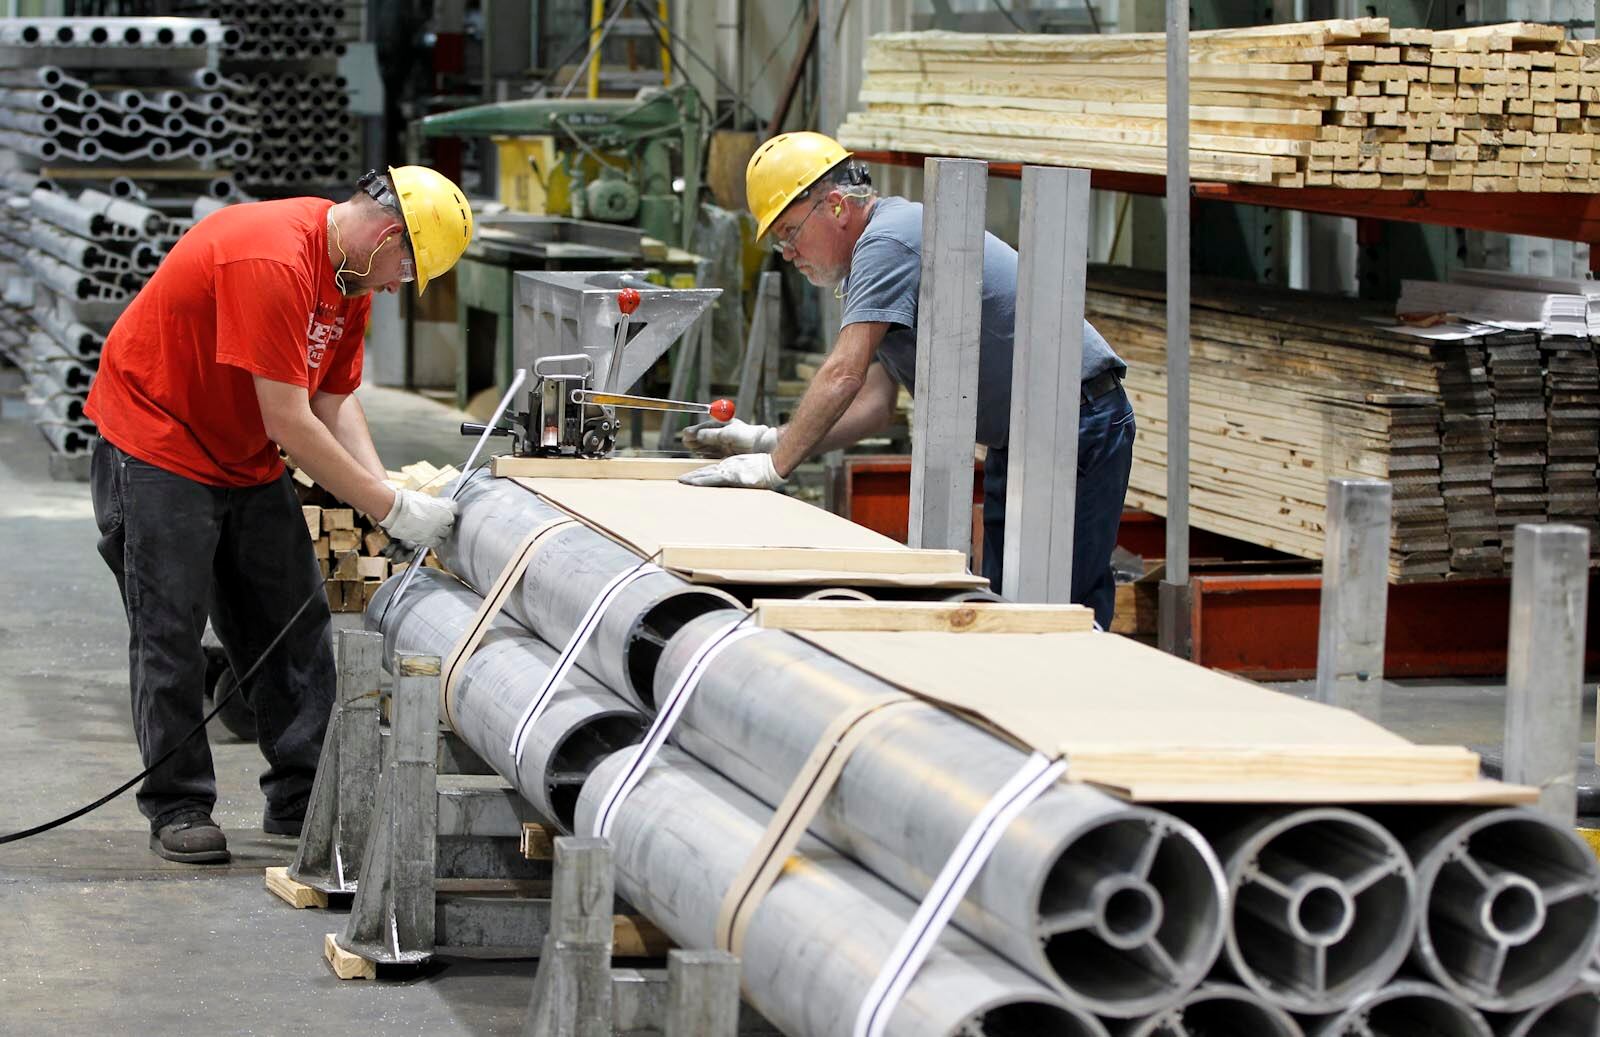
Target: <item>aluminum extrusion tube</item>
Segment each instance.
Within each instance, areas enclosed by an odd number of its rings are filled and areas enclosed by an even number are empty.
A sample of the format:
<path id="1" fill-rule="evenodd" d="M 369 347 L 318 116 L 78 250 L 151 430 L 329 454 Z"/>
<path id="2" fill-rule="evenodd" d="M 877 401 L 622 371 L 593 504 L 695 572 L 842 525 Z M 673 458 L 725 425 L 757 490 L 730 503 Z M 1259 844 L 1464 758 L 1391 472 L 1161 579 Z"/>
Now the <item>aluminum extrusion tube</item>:
<path id="1" fill-rule="evenodd" d="M 1564 996 L 1542 1006 L 1514 1015 L 1490 1017 L 1490 1022 L 1498 1037 L 1593 1037 L 1600 1032 L 1600 982 L 1590 980 L 1583 983 L 1576 989 Z"/>
<path id="2" fill-rule="evenodd" d="M 35 422 L 41 433 L 55 448 L 59 452 L 70 456 L 88 453 L 97 438 L 97 432 L 93 425 L 69 425 L 47 420 Z"/>
<path id="3" fill-rule="evenodd" d="M 125 198 L 116 198 L 93 189 L 84 189 L 77 198 L 80 204 L 101 215 L 112 224 L 129 229 L 140 235 L 151 236 L 159 235 L 166 222 L 165 216 L 155 210 Z"/>
<path id="4" fill-rule="evenodd" d="M 909 899 L 817 840 L 808 838 L 753 914 L 741 952 L 742 983 L 748 1001 L 767 1019 L 791 1037 L 831 1037 L 850 1033 L 853 1019 L 876 974 L 910 920 L 915 906 Z M 617 892 L 685 947 L 710 947 L 720 904 L 766 825 L 771 811 L 714 772 L 669 745 L 620 807 L 612 834 Z M 946 930 L 887 1024 L 891 1037 L 1101 1037 L 1106 1030 L 1091 1017 L 1070 1008 L 1048 989 L 957 930 Z M 624 751 L 605 760 L 585 783 L 578 809 L 579 826 L 587 830 L 601 798 L 633 754 Z"/>
<path id="5" fill-rule="evenodd" d="M 1456 1000 L 1430 984 L 1414 981 L 1401 981 L 1368 994 L 1336 1016 L 1301 1020 L 1307 1037 L 1493 1037 L 1485 1018 L 1475 1009 Z"/>
<path id="6" fill-rule="evenodd" d="M 1186 995 L 1178 1004 L 1149 1018 L 1132 1022 L 1117 1031 L 1117 1037 L 1212 1037 L 1217 1034 L 1232 1037 L 1303 1037 L 1303 1032 L 1295 1019 L 1282 1009 L 1243 987 L 1222 983 L 1207 983 Z"/>
<path id="7" fill-rule="evenodd" d="M 1197 830 L 1163 811 L 1131 805 L 1083 785 L 1065 784 L 1050 788 L 1010 824 L 955 917 L 962 927 L 1056 989 L 1069 1003 L 1116 1018 L 1142 1017 L 1171 1005 L 1202 980 L 1216 959 L 1223 939 L 1225 882 L 1218 859 Z M 1026 753 L 960 718 L 931 706 L 903 706 L 862 739 L 813 827 L 818 834 L 909 895 L 921 897 L 981 806 L 1022 767 Z M 894 692 L 895 688 L 785 632 L 764 631 L 727 646 L 704 677 L 676 727 L 675 739 L 687 752 L 768 803 L 779 802 L 824 732 L 839 715 Z M 726 617 L 712 614 L 689 622 L 669 643 L 655 674 L 658 696 Z"/>
<path id="8" fill-rule="evenodd" d="M 64 318 L 52 308 L 42 307 L 33 311 L 33 315 L 40 327 L 68 353 L 82 359 L 92 359 L 98 357 L 103 344 L 103 336 L 80 322 Z"/>
<path id="9" fill-rule="evenodd" d="M 580 787 L 591 770 L 604 758 L 639 739 L 643 729 L 643 717 L 581 670 L 572 670 L 532 730 L 520 762 L 510 754 L 510 738 L 529 699 L 555 661 L 558 653 L 507 617 L 500 616 L 464 668 L 451 694 L 449 716 L 453 729 L 500 775 L 513 783 L 543 816 L 570 831 Z M 446 657 L 471 627 L 483 599 L 451 575 L 425 568 L 392 610 L 387 606 L 400 581 L 392 577 L 376 593 L 366 613 L 369 628 L 382 618 L 386 660 L 399 650 Z"/>
<path id="10" fill-rule="evenodd" d="M 621 593 L 606 612 L 577 662 L 610 689 L 638 706 L 648 701 L 657 660 L 668 639 L 687 621 L 706 612 L 738 604 L 721 590 L 690 584 L 674 575 L 659 571 L 642 576 Z M 580 523 L 552 532 L 535 553 L 518 588 L 508 598 L 504 611 L 549 644 L 563 646 L 610 579 L 641 564 L 639 556 Z M 528 531 L 545 521 L 567 516 L 517 485 L 480 471 L 469 477 L 457 497 L 458 516 L 450 537 L 436 548 L 442 563 L 476 590 L 490 588 Z"/>
<path id="11" fill-rule="evenodd" d="M 111 227 L 102 215 L 59 193 L 40 187 L 29 195 L 31 211 L 46 220 L 84 237 L 97 238 L 111 233 Z"/>
<path id="12" fill-rule="evenodd" d="M 1361 814 L 1335 808 L 1315 808 L 1295 811 L 1235 808 L 1185 814 L 1207 835 L 1223 861 L 1228 880 L 1230 915 L 1224 958 L 1237 977 L 1256 994 L 1296 1013 L 1321 1014 L 1335 1012 L 1391 980 L 1404 961 L 1415 931 L 1418 900 L 1414 872 L 1403 847 L 1383 826 Z"/>
<path id="13" fill-rule="evenodd" d="M 1528 809 L 1509 808 L 1478 811 L 1456 811 L 1431 818 L 1428 827 L 1405 841 L 1416 868 L 1422 910 L 1412 960 L 1423 972 L 1451 993 L 1483 1009 L 1499 1012 L 1522 1011 L 1561 995 L 1575 985 L 1583 968 L 1594 960 L 1600 941 L 1600 861 L 1577 835 Z"/>

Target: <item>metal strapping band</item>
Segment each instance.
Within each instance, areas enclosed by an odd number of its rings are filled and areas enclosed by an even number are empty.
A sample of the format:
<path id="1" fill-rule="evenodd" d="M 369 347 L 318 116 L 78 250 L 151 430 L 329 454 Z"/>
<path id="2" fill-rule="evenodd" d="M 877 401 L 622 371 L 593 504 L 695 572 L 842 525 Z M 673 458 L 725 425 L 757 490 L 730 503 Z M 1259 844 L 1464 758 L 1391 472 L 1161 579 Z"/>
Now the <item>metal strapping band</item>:
<path id="1" fill-rule="evenodd" d="M 645 559 L 634 567 L 618 574 L 602 590 L 590 606 L 518 722 L 510 744 L 510 752 L 515 762 L 520 763 L 528 736 L 559 685 L 569 672 L 608 609 L 632 583 L 645 576 L 664 571 Z"/>
<path id="2" fill-rule="evenodd" d="M 974 818 L 917 909 L 860 1005 L 852 1037 L 882 1037 L 892 1015 L 976 876 L 1015 817 L 1065 773 L 1068 761 L 1034 753 Z"/>
<path id="3" fill-rule="evenodd" d="M 591 835 L 598 837 L 609 837 L 617 809 L 623 800 L 640 781 L 676 724 L 705 671 L 721 651 L 747 637 L 764 632 L 758 628 L 745 626 L 752 616 L 747 612 L 708 638 L 693 654 L 663 701 L 652 724 L 628 765 L 608 789 L 595 815 Z"/>

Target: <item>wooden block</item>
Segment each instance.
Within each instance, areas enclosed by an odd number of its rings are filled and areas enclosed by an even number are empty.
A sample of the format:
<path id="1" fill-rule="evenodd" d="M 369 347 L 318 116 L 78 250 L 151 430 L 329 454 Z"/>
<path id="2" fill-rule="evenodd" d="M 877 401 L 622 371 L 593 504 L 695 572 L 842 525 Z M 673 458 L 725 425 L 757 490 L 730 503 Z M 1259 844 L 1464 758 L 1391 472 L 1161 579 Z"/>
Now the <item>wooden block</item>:
<path id="1" fill-rule="evenodd" d="M 419 489 L 438 474 L 438 468 L 427 461 L 419 461 L 402 467 L 401 471 L 405 478 L 405 488 L 412 489 Z"/>
<path id="2" fill-rule="evenodd" d="M 322 508 L 315 506 L 302 506 L 302 513 L 311 539 L 315 541 L 321 536 L 321 524 Z"/>
<path id="3" fill-rule="evenodd" d="M 326 580 L 330 571 L 330 563 L 326 555 L 321 555 L 316 558 L 322 578 Z"/>
<path id="4" fill-rule="evenodd" d="M 330 611 L 335 612 L 344 612 L 344 593 L 345 583 L 333 578 L 326 578 L 324 585 Z"/>
<path id="5" fill-rule="evenodd" d="M 339 580 L 360 580 L 359 562 L 360 556 L 352 549 L 334 555 L 333 565 L 334 579 Z"/>
<path id="6" fill-rule="evenodd" d="M 379 579 L 365 579 L 360 582 L 361 594 L 361 600 L 360 611 L 366 611 L 370 606 L 378 590 L 382 585 L 384 581 Z"/>
<path id="7" fill-rule="evenodd" d="M 325 935 L 323 951 L 325 959 L 333 970 L 335 975 L 341 980 L 360 979 L 375 979 L 377 974 L 376 963 L 347 951 L 340 947 L 337 942 L 337 934 L 329 933 Z"/>
<path id="8" fill-rule="evenodd" d="M 361 545 L 361 537 L 359 532 L 350 528 L 336 528 L 329 531 L 327 535 L 329 553 L 336 556 L 344 553 L 358 550 Z"/>
<path id="9" fill-rule="evenodd" d="M 436 470 L 435 474 L 417 487 L 418 492 L 433 496 L 437 496 L 453 481 L 460 475 L 459 471 L 451 465 Z"/>
<path id="10" fill-rule="evenodd" d="M 684 473 L 715 463 L 714 459 L 692 458 L 621 457 L 593 458 L 526 458 L 503 455 L 493 458 L 491 469 L 495 476 L 511 478 L 646 479 L 674 480 Z"/>
<path id="11" fill-rule="evenodd" d="M 387 579 L 390 574 L 390 564 L 388 558 L 368 556 L 358 556 L 357 563 L 359 576 L 364 580 L 376 580 L 381 581 Z"/>
<path id="12" fill-rule="evenodd" d="M 327 893 L 301 883 L 289 877 L 287 867 L 267 867 L 265 871 L 264 882 L 266 889 L 296 909 L 317 908 L 326 908 L 330 905 Z"/>
<path id="13" fill-rule="evenodd" d="M 365 533 L 362 538 L 364 547 L 368 555 L 380 555 L 390 543 L 390 537 L 382 529 L 373 529 Z"/>
<path id="14" fill-rule="evenodd" d="M 292 467 L 292 480 L 301 487 L 308 489 L 313 489 L 316 485 L 313 479 L 304 470 L 297 467 Z"/>
<path id="15" fill-rule="evenodd" d="M 347 508 L 325 508 L 322 512 L 322 528 L 326 533 L 335 530 L 350 530 L 355 528 L 355 514 L 353 509 Z"/>
<path id="16" fill-rule="evenodd" d="M 662 958 L 674 946 L 669 937 L 643 916 L 631 915 L 615 915 L 613 925 L 613 956 L 620 958 Z"/>
<path id="17" fill-rule="evenodd" d="M 960 574 L 966 571 L 966 555 L 956 550 L 843 548 L 832 549 L 674 544 L 662 544 L 657 562 L 664 569 L 685 571 L 704 570 L 771 571 L 820 571 L 867 574 Z"/>
<path id="18" fill-rule="evenodd" d="M 1002 633 L 1047 633 L 1093 629 L 1093 611 L 1079 605 L 1049 605 L 996 602 L 899 602 L 773 599 L 758 599 L 754 603 L 756 625 L 768 629 L 827 631 L 847 630 L 977 632 Z"/>
<path id="19" fill-rule="evenodd" d="M 322 536 L 317 538 L 313 545 L 315 555 L 320 558 L 327 558 L 330 553 L 330 542 L 328 536 Z"/>
<path id="20" fill-rule="evenodd" d="M 544 825 L 532 822 L 524 822 L 522 827 L 521 842 L 521 851 L 525 860 L 553 860 L 553 843 L 554 833 Z"/>

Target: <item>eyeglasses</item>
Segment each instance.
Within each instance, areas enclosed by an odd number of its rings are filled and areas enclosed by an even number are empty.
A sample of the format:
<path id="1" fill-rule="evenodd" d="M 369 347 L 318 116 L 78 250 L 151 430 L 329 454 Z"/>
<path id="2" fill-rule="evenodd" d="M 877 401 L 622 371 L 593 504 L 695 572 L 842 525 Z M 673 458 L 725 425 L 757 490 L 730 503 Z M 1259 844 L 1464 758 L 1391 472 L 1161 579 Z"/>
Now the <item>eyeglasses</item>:
<path id="1" fill-rule="evenodd" d="M 413 251 L 408 233 L 403 233 L 401 239 L 404 251 L 400 261 L 400 282 L 409 284 L 416 282 L 416 267 Z"/>
<path id="2" fill-rule="evenodd" d="M 775 238 L 771 247 L 780 254 L 790 251 L 796 251 L 794 244 L 805 224 L 820 205 L 823 199 L 819 197 L 806 214 L 789 234 L 782 238 Z"/>

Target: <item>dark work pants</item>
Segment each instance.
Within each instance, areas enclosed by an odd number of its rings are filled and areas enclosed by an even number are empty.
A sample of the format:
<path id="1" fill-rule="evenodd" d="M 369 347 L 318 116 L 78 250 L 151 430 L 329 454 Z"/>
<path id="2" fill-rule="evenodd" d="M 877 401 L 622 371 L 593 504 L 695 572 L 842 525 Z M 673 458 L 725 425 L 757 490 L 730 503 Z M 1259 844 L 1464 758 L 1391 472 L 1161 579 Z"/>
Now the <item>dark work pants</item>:
<path id="1" fill-rule="evenodd" d="M 146 767 L 181 741 L 173 756 L 146 778 L 136 797 L 153 830 L 189 810 L 212 811 L 217 795 L 212 759 L 204 731 L 182 742 L 204 715 L 206 661 L 201 642 L 208 612 L 235 674 L 242 676 L 307 597 L 317 596 L 242 691 L 256 713 L 259 746 L 269 766 L 260 779 L 268 816 L 286 821 L 303 817 L 333 700 L 334 676 L 330 615 L 300 507 L 289 475 L 257 487 L 227 488 L 204 485 L 128 456 L 102 438 L 91 461 L 91 491 L 100 538 L 97 548 L 117 579 L 129 624 L 130 685 L 135 733 Z"/>
<path id="2" fill-rule="evenodd" d="M 1121 385 L 1094 400 L 1081 402 L 1079 430 L 1071 601 L 1092 608 L 1101 627 L 1109 630 L 1114 609 L 1115 588 L 1111 557 L 1116 540 L 1130 475 L 1135 433 L 1134 413 Z M 990 447 L 984 462 L 984 504 L 983 574 L 998 593 L 1002 591 L 1008 449 Z"/>

